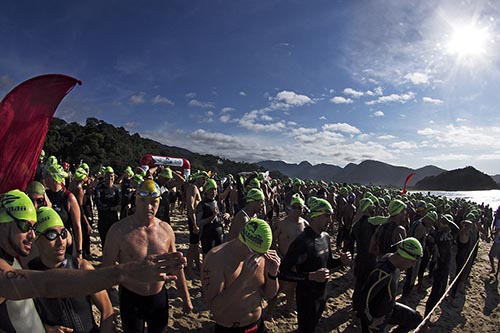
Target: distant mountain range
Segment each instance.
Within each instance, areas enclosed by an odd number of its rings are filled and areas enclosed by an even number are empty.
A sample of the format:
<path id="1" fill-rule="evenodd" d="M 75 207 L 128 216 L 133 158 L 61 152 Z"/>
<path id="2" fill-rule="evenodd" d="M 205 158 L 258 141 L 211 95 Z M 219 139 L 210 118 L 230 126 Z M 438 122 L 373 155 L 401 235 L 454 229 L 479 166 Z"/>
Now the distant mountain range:
<path id="1" fill-rule="evenodd" d="M 267 161 L 257 162 L 256 164 L 268 170 L 274 171 L 278 171 L 290 177 L 297 177 L 303 179 L 310 179 L 339 182 L 354 183 L 369 185 L 380 185 L 401 187 L 409 174 L 416 173 L 409 182 L 409 186 L 413 186 L 419 181 L 426 177 L 439 175 L 447 170 L 430 165 L 417 169 L 412 169 L 407 167 L 395 166 L 382 162 L 371 160 L 367 160 L 358 164 L 350 163 L 343 168 L 335 165 L 323 164 L 313 165 L 305 161 L 298 164 L 291 164 L 280 161 Z"/>

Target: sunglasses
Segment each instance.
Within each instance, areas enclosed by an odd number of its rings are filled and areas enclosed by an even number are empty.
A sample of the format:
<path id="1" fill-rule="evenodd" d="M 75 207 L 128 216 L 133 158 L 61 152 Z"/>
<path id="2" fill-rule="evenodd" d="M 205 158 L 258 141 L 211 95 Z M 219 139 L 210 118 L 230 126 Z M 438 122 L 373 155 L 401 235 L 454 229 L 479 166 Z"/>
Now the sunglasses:
<path id="1" fill-rule="evenodd" d="M 61 239 L 65 239 L 68 237 L 68 233 L 67 229 L 62 229 L 60 233 L 53 229 L 50 229 L 41 234 L 42 235 L 47 239 L 47 240 L 52 241 L 59 237 L 60 235 Z M 37 234 L 40 235 L 40 233 Z"/>
<path id="2" fill-rule="evenodd" d="M 143 198 L 150 196 L 155 199 L 160 197 L 160 193 L 158 192 L 141 191 L 137 193 L 139 194 L 138 195 Z"/>
<path id="3" fill-rule="evenodd" d="M 27 233 L 32 230 L 34 231 L 36 230 L 37 224 L 30 224 L 32 223 L 26 220 L 18 219 L 9 212 L 10 211 L 5 210 L 5 213 L 14 220 L 17 226 L 23 233 Z"/>

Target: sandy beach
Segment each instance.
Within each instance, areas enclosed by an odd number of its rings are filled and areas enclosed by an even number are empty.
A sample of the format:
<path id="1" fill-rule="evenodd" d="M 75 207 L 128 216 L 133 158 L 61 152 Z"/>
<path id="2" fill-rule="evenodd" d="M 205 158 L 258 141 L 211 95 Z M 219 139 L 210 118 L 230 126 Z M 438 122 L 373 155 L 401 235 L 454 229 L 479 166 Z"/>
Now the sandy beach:
<path id="1" fill-rule="evenodd" d="M 466 287 L 466 295 L 458 293 L 453 303 L 447 298 L 431 317 L 427 332 L 498 332 L 500 325 L 500 298 L 498 284 L 489 273 L 490 268 L 488 258 L 488 254 L 491 244 L 482 241 L 479 246 L 479 252 L 470 276 L 469 283 Z M 341 332 L 352 333 L 361 331 L 360 322 L 353 314 L 351 304 L 353 277 L 352 270 L 336 271 L 328 285 L 328 291 L 329 297 L 325 311 L 318 327 L 318 332 Z M 188 280 L 188 284 L 194 307 L 193 313 L 185 315 L 182 310 L 182 301 L 178 294 L 174 283 L 169 284 L 168 289 L 170 300 L 170 311 L 169 332 L 212 332 L 214 324 L 201 295 L 201 283 L 200 279 Z M 278 299 L 278 307 L 272 315 L 272 319 L 265 322 L 269 332 L 294 332 L 297 328 L 295 315 L 286 316 L 283 312 L 283 294 L 279 294 Z M 187 225 L 184 215 L 173 213 L 172 218 L 172 226 L 176 235 L 177 248 L 185 254 L 188 246 L 188 234 Z M 426 294 L 413 293 L 407 300 L 406 305 L 415 306 L 422 315 L 425 309 L 425 304 L 431 288 L 431 279 L 425 279 Z M 97 266 L 100 264 L 101 249 L 97 233 L 91 236 L 92 243 L 91 250 L 94 257 L 93 264 Z M 454 262 L 451 266 L 452 278 L 454 275 Z M 121 332 L 119 318 L 118 316 L 118 331 Z M 118 314 L 118 304 L 113 304 Z"/>

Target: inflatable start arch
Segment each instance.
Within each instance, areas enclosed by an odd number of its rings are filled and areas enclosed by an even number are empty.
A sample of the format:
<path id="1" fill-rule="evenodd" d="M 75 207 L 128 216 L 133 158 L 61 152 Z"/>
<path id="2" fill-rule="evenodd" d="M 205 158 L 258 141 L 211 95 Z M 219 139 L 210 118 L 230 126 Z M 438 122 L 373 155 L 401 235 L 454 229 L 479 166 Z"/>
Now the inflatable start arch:
<path id="1" fill-rule="evenodd" d="M 189 177 L 191 171 L 190 166 L 190 161 L 184 158 L 179 158 L 163 156 L 159 156 L 150 154 L 146 154 L 148 155 L 143 156 L 140 161 L 140 165 L 146 165 L 150 167 L 164 165 L 162 166 L 180 167 L 183 174 L 186 179 Z"/>

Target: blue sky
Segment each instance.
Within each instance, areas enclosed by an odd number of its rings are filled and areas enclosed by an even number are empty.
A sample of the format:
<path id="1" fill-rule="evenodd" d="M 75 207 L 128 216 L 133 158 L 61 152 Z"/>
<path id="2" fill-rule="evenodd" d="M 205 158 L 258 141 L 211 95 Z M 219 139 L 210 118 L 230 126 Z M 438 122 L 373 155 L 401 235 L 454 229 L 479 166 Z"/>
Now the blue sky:
<path id="1" fill-rule="evenodd" d="M 431 164 L 450 170 L 472 165 L 489 174 L 500 174 L 500 100 L 499 23 L 500 3 L 496 1 L 331 1 L 152 1 L 3 1 L 0 13 L 0 96 L 4 95 L 17 84 L 33 76 L 49 73 L 64 73 L 84 81 L 64 99 L 55 116 L 84 124 L 87 117 L 94 117 L 164 143 L 239 161 L 282 160 L 292 163 L 303 161 L 343 166 L 369 159 L 416 168 Z"/>

